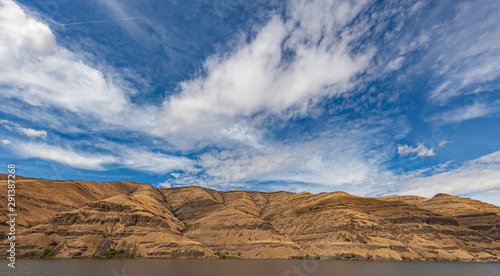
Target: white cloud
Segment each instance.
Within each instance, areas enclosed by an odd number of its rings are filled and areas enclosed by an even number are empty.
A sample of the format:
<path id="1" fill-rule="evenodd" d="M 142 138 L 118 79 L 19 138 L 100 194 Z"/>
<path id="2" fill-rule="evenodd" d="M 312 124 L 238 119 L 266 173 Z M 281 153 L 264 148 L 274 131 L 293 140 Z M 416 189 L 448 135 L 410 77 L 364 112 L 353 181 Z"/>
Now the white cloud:
<path id="1" fill-rule="evenodd" d="M 128 96 L 137 92 L 131 88 L 129 84 L 118 76 L 110 69 L 106 72 L 88 64 L 83 57 L 57 45 L 55 36 L 47 25 L 24 11 L 15 3 L 9 0 L 0 0 L 0 61 L 2 65 L 0 69 L 0 96 L 9 99 L 18 99 L 36 107 L 52 107 L 69 111 L 82 115 L 101 118 L 104 122 L 122 125 L 132 128 L 138 128 L 136 121 L 143 127 L 148 127 L 155 109 L 151 107 L 137 109 L 128 101 Z"/>
<path id="2" fill-rule="evenodd" d="M 420 157 L 431 156 L 435 156 L 435 152 L 432 148 L 428 148 L 424 145 L 419 143 L 416 147 L 412 147 L 408 145 L 402 145 L 400 143 L 397 147 L 398 151 L 397 151 L 399 155 L 404 156 L 406 156 L 414 153 L 418 154 L 416 156 Z"/>
<path id="3" fill-rule="evenodd" d="M 18 130 L 21 133 L 29 137 L 37 137 L 45 139 L 47 136 L 47 132 L 44 130 L 36 130 L 28 128 L 19 127 Z"/>
<path id="4" fill-rule="evenodd" d="M 358 193 L 366 193 L 374 182 L 381 178 L 387 178 L 393 174 L 384 169 L 383 163 L 392 157 L 393 153 L 390 146 L 391 137 L 386 137 L 386 128 L 373 129 L 364 126 L 367 122 L 348 123 L 349 127 L 342 126 L 332 127 L 315 138 L 292 142 L 281 141 L 269 144 L 265 150 L 257 150 L 252 147 L 240 147 L 235 150 L 216 150 L 207 152 L 201 155 L 197 164 L 199 171 L 181 174 L 179 178 L 171 181 L 177 185 L 200 185 L 226 189 L 230 187 L 245 187 L 254 182 L 271 182 L 267 186 L 279 189 L 298 191 L 320 192 L 338 190 L 347 190 Z M 367 137 L 378 137 L 373 139 L 367 139 Z M 376 122 L 383 123 L 382 119 Z M 391 124 L 387 121 L 383 124 Z"/>
<path id="5" fill-rule="evenodd" d="M 159 174 L 165 174 L 173 170 L 180 169 L 188 169 L 188 167 L 193 165 L 194 162 L 187 158 L 178 156 L 173 156 L 149 151 L 126 148 L 121 152 L 117 162 L 123 167 L 134 170 L 139 171 L 149 172 Z"/>
<path id="6" fill-rule="evenodd" d="M 387 70 L 391 71 L 395 70 L 399 70 L 401 68 L 404 61 L 404 57 L 400 56 L 397 57 L 397 58 L 391 61 L 387 64 Z"/>
<path id="7" fill-rule="evenodd" d="M 344 1 L 325 2 L 321 1 L 292 1 L 288 13 L 290 18 L 285 22 L 280 16 L 275 16 L 261 29 L 250 43 L 243 43 L 229 54 L 212 56 L 204 63 L 204 70 L 206 74 L 180 84 L 180 93 L 167 99 L 164 104 L 164 112 L 162 126 L 166 132 L 188 126 L 198 128 L 209 127 L 213 128 L 213 124 L 222 120 L 231 120 L 239 116 L 248 116 L 262 111 L 279 114 L 288 109 L 293 115 L 306 113 L 310 104 L 323 96 L 340 94 L 350 89 L 353 85 L 352 78 L 366 69 L 372 56 L 372 51 L 353 53 L 348 45 L 359 35 L 355 31 L 342 28 L 356 16 L 363 6 L 362 2 L 355 4 Z M 296 53 L 290 58 L 283 57 L 285 52 Z"/>
<path id="8" fill-rule="evenodd" d="M 477 159 L 472 161 L 472 163 L 482 164 L 499 163 L 500 163 L 500 151 L 498 151 L 487 155 L 481 156 L 481 157 Z"/>
<path id="9" fill-rule="evenodd" d="M 439 142 L 437 146 L 437 147 L 441 148 L 445 146 L 447 144 L 452 142 L 444 140 L 440 142 Z"/>
<path id="10" fill-rule="evenodd" d="M 0 94 L 8 100 L 15 99 L 23 101 L 40 114 L 47 113 L 46 109 L 64 110 L 71 113 L 82 127 L 93 128 L 92 121 L 101 124 L 111 124 L 127 129 L 149 133 L 163 138 L 182 150 L 193 150 L 207 145 L 207 141 L 218 135 L 258 147 L 263 147 L 254 131 L 247 131 L 239 125 L 240 118 L 262 112 L 269 114 L 307 114 L 311 106 L 323 96 L 337 95 L 352 89 L 354 76 L 367 68 L 373 54 L 372 50 L 353 52 L 349 44 L 363 33 L 358 29 L 346 27 L 364 6 L 365 2 L 336 1 L 325 3 L 321 1 L 291 1 L 288 6 L 288 21 L 275 14 L 260 30 L 250 43 L 246 43 L 247 38 L 242 36 L 242 43 L 227 54 L 215 55 L 207 59 L 204 65 L 204 75 L 182 82 L 179 94 L 167 96 L 162 106 L 137 105 L 130 102 L 129 96 L 138 92 L 105 64 L 93 65 L 82 55 L 70 51 L 58 45 L 54 35 L 48 26 L 10 0 L 2 0 L 0 15 L 0 60 L 3 65 L 0 69 L 0 85 L 9 89 L 0 89 Z M 82 131 L 69 125 L 77 125 L 71 121 L 62 127 L 52 122 L 46 122 L 61 131 Z M 124 11 L 114 1 L 109 8 L 120 17 Z M 295 52 L 294 56 L 288 59 L 283 56 L 285 52 Z M 93 116 L 97 117 L 96 122 L 88 119 Z M 86 118 L 80 121 L 79 116 Z"/>
<path id="11" fill-rule="evenodd" d="M 180 173 L 170 173 L 170 175 L 172 175 L 175 179 L 176 177 L 176 179 L 180 177 Z"/>
<path id="12" fill-rule="evenodd" d="M 500 3 L 494 0 L 483 2 L 466 2 L 458 5 L 456 16 L 451 20 L 439 25 L 435 26 L 433 33 L 433 42 L 427 57 L 421 58 L 425 63 L 432 62 L 437 75 L 437 87 L 431 94 L 431 99 L 440 102 L 444 102 L 456 96 L 465 94 L 479 87 L 488 87 L 493 80 L 497 80 L 500 76 L 500 64 L 496 61 L 500 59 L 500 45 L 497 40 L 500 35 L 500 30 L 498 26 L 500 22 L 496 14 L 500 9 Z M 429 63 L 423 65 L 428 67 Z"/>
<path id="13" fill-rule="evenodd" d="M 452 124 L 483 117 L 487 115 L 495 112 L 500 109 L 489 104 L 481 103 L 476 102 L 470 105 L 460 107 L 447 111 L 434 115 L 429 121 L 434 122 L 440 125 Z"/>
<path id="14" fill-rule="evenodd" d="M 1 141 L 2 145 L 8 145 L 12 144 L 12 141 L 7 139 L 2 139 Z"/>
<path id="15" fill-rule="evenodd" d="M 26 143 L 17 141 L 14 145 L 15 153 L 22 158 L 39 158 L 45 160 L 54 161 L 71 167 L 89 170 L 105 170 L 104 165 L 116 162 L 116 158 L 110 155 L 90 154 L 79 153 L 71 149 L 66 149 L 61 147 L 38 143 Z"/>
<path id="16" fill-rule="evenodd" d="M 199 165 L 206 171 L 205 173 L 220 184 L 222 184 L 259 179 L 266 175 L 287 170 L 297 162 L 295 154 L 289 152 L 289 149 L 285 149 L 284 151 L 265 154 L 259 154 L 243 151 L 236 152 L 232 151 L 212 152 L 203 154 L 200 158 Z"/>
<path id="17" fill-rule="evenodd" d="M 247 145 L 260 150 L 266 150 L 266 146 L 262 144 L 261 139 L 261 134 L 254 128 L 243 122 L 232 124 L 232 125 L 226 128 L 222 128 L 217 131 L 216 136 L 219 140 L 228 139 L 244 145 Z"/>
<path id="18" fill-rule="evenodd" d="M 21 127 L 19 124 L 15 123 L 5 120 L 0 120 L 0 124 L 1 124 L 10 131 L 14 130 L 21 134 L 31 138 L 36 137 L 44 139 L 48 138 L 47 137 L 47 132 L 44 130 L 36 130 L 34 129 Z"/>
<path id="19" fill-rule="evenodd" d="M 75 168 L 90 170 L 104 170 L 112 168 L 125 168 L 137 171 L 154 173 L 159 174 L 165 174 L 173 170 L 180 169 L 188 170 L 195 163 L 187 158 L 179 156 L 175 156 L 149 151 L 138 148 L 131 148 L 117 144 L 109 143 L 104 146 L 100 148 L 112 152 L 107 154 L 92 152 L 79 151 L 69 147 L 57 146 L 40 143 L 29 143 L 17 141 L 13 145 L 13 152 L 21 158 L 38 158 L 44 160 L 53 161 Z M 98 147 L 104 145 L 100 144 Z"/>
<path id="20" fill-rule="evenodd" d="M 399 194 L 418 195 L 427 197 L 431 197 L 438 193 L 445 193 L 457 195 L 460 194 L 485 193 L 491 190 L 500 189 L 500 150 L 467 162 L 457 168 L 447 170 L 443 172 L 438 172 L 429 176 L 418 176 L 404 180 L 396 184 L 396 190 L 392 194 Z M 496 200 L 495 204 L 499 204 L 500 200 Z"/>
<path id="21" fill-rule="evenodd" d="M 359 128 L 348 132 L 338 129 L 323 136 L 295 142 L 267 142 L 257 121 L 271 114 L 285 118 L 309 115 L 314 111 L 314 105 L 325 97 L 336 96 L 351 90 L 360 80 L 356 77 L 369 69 L 375 51 L 370 43 L 354 51 L 353 46 L 366 30 L 382 33 L 386 25 L 370 27 L 365 18 L 350 24 L 365 6 L 367 1 L 290 1 L 285 19 L 275 14 L 251 39 L 244 37 L 232 51 L 212 56 L 205 61 L 203 74 L 180 83 L 178 94 L 167 96 L 161 107 L 134 105 L 128 97 L 137 91 L 105 65 L 93 65 L 81 55 L 71 52 L 57 44 L 53 33 L 47 25 L 21 9 L 12 1 L 0 0 L 0 95 L 4 98 L 25 101 L 43 114 L 45 107 L 66 111 L 76 116 L 97 116 L 90 124 L 110 123 L 131 130 L 136 130 L 160 136 L 168 142 L 169 147 L 188 153 L 215 143 L 220 150 L 208 151 L 196 160 L 143 149 L 109 146 L 104 148 L 109 154 L 84 153 L 69 147 L 59 147 L 43 144 L 14 143 L 24 157 L 49 160 L 77 168 L 99 170 L 118 167 L 159 174 L 185 169 L 185 174 L 171 173 L 176 184 L 220 185 L 225 187 L 244 186 L 247 181 L 270 181 L 296 184 L 296 189 L 319 191 L 350 188 L 365 192 L 370 190 L 371 183 L 390 176 L 382 164 L 393 157 L 392 141 L 379 141 L 380 130 Z M 436 62 L 436 74 L 440 76 L 434 98 L 446 99 L 473 84 L 494 79 L 498 76 L 498 29 L 492 16 L 488 15 L 485 27 L 489 35 L 478 37 L 471 33 L 480 22 L 474 20 L 472 28 L 459 24 L 464 10 L 450 26 L 442 25 L 436 35 L 453 34 L 437 41 L 428 30 L 399 53 L 381 59 L 380 66 L 390 70 L 399 70 L 414 48 L 432 44 L 431 59 Z M 489 107 L 478 105 L 444 114 L 439 120 L 446 123 L 457 122 L 486 115 Z M 417 182 L 431 179 L 428 183 L 445 183 L 446 178 L 459 176 L 461 170 L 436 172 L 430 179 L 421 175 L 407 178 L 408 191 L 420 191 Z M 433 156 L 447 141 L 443 141 L 434 149 L 420 144 L 416 146 L 398 145 L 399 155 Z M 497 176 L 493 166 L 477 163 L 464 169 L 489 183 Z M 20 127 L 18 131 L 27 136 L 45 138 L 48 132 Z M 400 8 L 389 11 L 393 15 L 371 14 L 370 18 L 381 22 L 400 12 Z M 124 13 L 115 0 L 108 5 L 120 18 Z M 394 34 L 403 27 L 405 17 L 397 16 Z M 55 126 L 63 131 L 74 124 L 69 121 Z M 464 60 L 472 62 L 473 66 L 462 66 Z M 488 8 L 476 3 L 482 13 Z M 48 121 L 56 121 L 57 117 L 43 117 Z M 498 157 L 487 156 L 490 163 Z M 473 13 L 465 9 L 465 18 Z"/>
<path id="22" fill-rule="evenodd" d="M 173 187 L 171 182 L 169 181 L 166 181 L 159 183 L 155 186 L 158 188 L 169 188 Z"/>

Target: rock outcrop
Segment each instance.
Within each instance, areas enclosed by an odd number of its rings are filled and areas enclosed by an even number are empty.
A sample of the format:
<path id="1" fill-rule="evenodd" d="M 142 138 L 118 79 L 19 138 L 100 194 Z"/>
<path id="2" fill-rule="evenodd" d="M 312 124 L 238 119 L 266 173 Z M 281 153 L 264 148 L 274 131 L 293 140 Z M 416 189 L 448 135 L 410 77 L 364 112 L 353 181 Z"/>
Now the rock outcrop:
<path id="1" fill-rule="evenodd" d="M 147 184 L 128 181 L 104 183 L 85 181 L 55 181 L 19 177 L 16 181 L 16 248 L 18 257 L 32 258 L 223 258 L 268 259 L 331 259 L 356 260 L 489 261 L 499 261 L 500 247 L 500 207 L 469 199 L 443 194 L 439 194 L 430 199 L 414 196 L 390 196 L 378 198 L 360 197 L 341 192 L 315 194 L 282 192 L 230 191 L 222 192 L 195 186 L 157 189 Z M 0 196 L 0 212 L 6 219 L 7 201 L 3 192 Z M 9 229 L 4 219 L 0 224 L 1 238 L 5 239 Z M 5 256 L 9 240 L 2 240 L 0 244 L 0 255 Z M 0 189 L 7 191 L 5 176 L 0 175 Z"/>

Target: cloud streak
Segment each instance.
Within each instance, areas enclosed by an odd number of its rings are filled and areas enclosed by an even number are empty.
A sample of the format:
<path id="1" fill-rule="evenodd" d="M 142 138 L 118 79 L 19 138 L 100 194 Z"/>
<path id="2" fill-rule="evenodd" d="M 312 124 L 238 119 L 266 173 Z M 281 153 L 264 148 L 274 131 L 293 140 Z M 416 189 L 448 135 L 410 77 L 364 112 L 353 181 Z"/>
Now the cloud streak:
<path id="1" fill-rule="evenodd" d="M 498 85 L 492 82 L 500 77 L 500 65 L 496 62 L 500 57 L 500 46 L 496 39 L 500 34 L 498 27 L 498 19 L 493 11 L 500 11 L 500 4 L 496 1 L 487 1 L 483 3 L 467 2 L 459 4 L 456 9 L 456 14 L 453 19 L 443 24 L 436 26 L 433 32 L 433 37 L 429 52 L 423 60 L 427 62 L 431 61 L 436 74 L 437 86 L 430 94 L 430 98 L 441 103 L 458 96 L 470 93 L 476 90 L 487 90 L 498 88 Z"/>
<path id="2" fill-rule="evenodd" d="M 416 175 L 413 177 L 395 184 L 396 189 L 392 194 L 397 194 L 418 195 L 428 197 L 433 197 L 436 193 L 463 194 L 486 192 L 500 189 L 500 150 L 492 153 L 467 162 L 456 168 L 434 173 L 428 176 L 420 176 Z M 495 204 L 500 204 L 500 200 L 496 200 Z"/>
<path id="3" fill-rule="evenodd" d="M 23 135 L 32 138 L 39 138 L 46 139 L 47 137 L 47 131 L 43 130 L 37 130 L 29 128 L 22 127 L 18 124 L 5 120 L 0 120 L 0 124 L 1 124 L 6 128 L 11 131 L 13 131 L 14 130 Z"/>
<path id="4" fill-rule="evenodd" d="M 476 102 L 466 106 L 460 107 L 443 112 L 437 114 L 432 117 L 430 121 L 435 123 L 439 125 L 443 125 L 460 123 L 464 121 L 480 118 L 499 111 L 500 107 L 490 104 Z"/>
<path id="5" fill-rule="evenodd" d="M 280 114 L 286 111 L 292 114 L 307 114 L 309 105 L 318 101 L 321 97 L 337 95 L 348 91 L 353 85 L 352 81 L 354 76 L 365 71 L 373 54 L 370 50 L 354 53 L 349 45 L 359 34 L 354 31 L 342 28 L 357 15 L 364 5 L 360 2 L 356 4 L 349 2 L 330 2 L 326 3 L 315 1 L 292 1 L 287 20 L 275 15 L 260 29 L 250 43 L 242 43 L 228 54 L 214 55 L 205 62 L 203 75 L 180 84 L 180 93 L 167 99 L 163 105 L 162 126 L 167 127 L 166 131 L 174 131 L 186 125 L 201 128 L 205 126 L 212 127 L 222 120 L 232 120 L 239 116 L 249 116 L 261 112 Z"/>
<path id="6" fill-rule="evenodd" d="M 498 19 L 487 9 L 500 10 L 500 5 L 493 1 L 484 6 L 476 3 L 438 4 L 457 9 L 445 20 L 429 13 L 424 2 L 417 1 L 395 2 L 292 0 L 283 5 L 283 10 L 269 11 L 266 18 L 247 32 L 239 32 L 233 41 L 210 56 L 199 60 L 203 67 L 178 81 L 178 89 L 155 95 L 156 103 L 136 89 L 147 81 L 138 76 L 125 76 L 121 68 L 114 68 L 102 60 L 91 60 L 92 53 L 73 51 L 63 45 L 46 23 L 10 0 L 0 0 L 0 95 L 8 104 L 1 112 L 21 119 L 18 123 L 1 123 L 8 129 L 21 135 L 19 139 L 7 137 L 1 143 L 17 150 L 23 158 L 37 158 L 84 170 L 132 170 L 173 179 L 161 185 L 190 184 L 222 188 L 245 187 L 264 182 L 272 189 L 316 192 L 342 190 L 360 194 L 389 189 L 391 179 L 396 178 L 400 184 L 394 184 L 399 191 L 421 193 L 419 180 L 444 186 L 443 191 L 459 192 L 442 183 L 460 177 L 472 181 L 471 175 L 492 185 L 470 191 L 481 193 L 494 186 L 498 162 L 490 157 L 450 170 L 447 163 L 432 169 L 413 168 L 414 174 L 397 175 L 400 169 L 392 166 L 399 155 L 419 158 L 435 156 L 448 141 L 441 141 L 437 146 L 397 144 L 412 130 L 416 137 L 422 137 L 412 123 L 415 112 L 431 110 L 423 121 L 435 127 L 481 118 L 498 112 L 498 101 L 477 97 L 475 102 L 453 107 L 448 104 L 466 95 L 482 95 L 498 88 L 500 49 L 495 39 L 498 35 Z M 135 20 L 139 14 L 118 1 L 103 1 L 104 10 L 119 19 L 127 38 L 141 39 L 162 28 L 145 29 L 157 23 L 152 16 L 140 27 Z M 414 80 L 426 87 L 424 92 L 410 87 Z M 109 21 L 69 22 L 75 26 Z M 151 87 L 152 90 L 165 91 L 164 87 Z M 424 15 L 430 23 L 421 23 Z M 408 71 L 417 72 L 415 78 Z M 104 45 L 109 50 L 115 45 Z M 438 158 L 426 158 L 430 162 Z"/>
<path id="7" fill-rule="evenodd" d="M 106 169 L 104 165 L 117 162 L 116 158 L 110 155 L 92 154 L 80 153 L 73 150 L 41 143 L 27 143 L 16 141 L 12 146 L 15 150 L 16 154 L 25 158 L 38 158 L 44 160 L 53 161 L 75 168 L 101 171 Z"/>

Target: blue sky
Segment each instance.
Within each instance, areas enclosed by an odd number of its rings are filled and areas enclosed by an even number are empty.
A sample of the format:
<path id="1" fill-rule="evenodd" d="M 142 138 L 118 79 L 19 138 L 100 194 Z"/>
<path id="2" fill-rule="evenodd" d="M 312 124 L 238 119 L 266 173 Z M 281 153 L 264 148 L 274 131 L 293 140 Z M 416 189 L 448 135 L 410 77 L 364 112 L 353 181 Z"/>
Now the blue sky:
<path id="1" fill-rule="evenodd" d="M 414 194 L 429 197 L 440 192 L 469 197 L 500 205 L 500 52 L 500 3 L 495 1 L 167 1 L 20 1 L 0 0 L 0 93 L 2 101 L 0 112 L 0 159 L 5 164 L 16 162 L 21 175 L 59 180 L 70 179 L 109 181 L 126 179 L 150 183 L 157 187 L 196 185 L 224 190 L 232 189 L 306 191 L 315 193 L 341 190 L 358 195 Z"/>

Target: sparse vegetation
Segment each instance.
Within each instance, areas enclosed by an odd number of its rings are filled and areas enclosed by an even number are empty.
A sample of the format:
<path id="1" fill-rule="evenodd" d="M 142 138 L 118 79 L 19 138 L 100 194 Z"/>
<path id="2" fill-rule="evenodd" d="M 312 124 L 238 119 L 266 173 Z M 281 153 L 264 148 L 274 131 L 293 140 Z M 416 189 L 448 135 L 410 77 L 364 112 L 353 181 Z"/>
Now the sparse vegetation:
<path id="1" fill-rule="evenodd" d="M 40 258 L 46 258 L 50 259 L 55 253 L 55 251 L 51 251 L 50 249 L 46 248 L 46 250 L 45 248 L 41 254 L 40 253 Z"/>
<path id="2" fill-rule="evenodd" d="M 220 253 L 219 254 L 219 259 L 241 259 L 241 257 L 237 256 L 227 255 L 227 252 L 226 254 Z"/>
<path id="3" fill-rule="evenodd" d="M 40 258 L 44 258 L 50 251 L 49 249 L 44 249 L 44 251 L 40 254 Z"/>
<path id="4" fill-rule="evenodd" d="M 365 241 L 363 241 L 364 244 L 368 244 L 367 243 L 366 239 Z"/>
<path id="5" fill-rule="evenodd" d="M 185 223 L 184 226 L 185 227 L 181 230 L 181 234 L 182 234 L 186 233 L 191 226 L 191 225 Z"/>
<path id="6" fill-rule="evenodd" d="M 485 252 L 493 256 L 496 256 L 496 254 L 489 251 L 484 250 L 486 251 Z"/>
<path id="7" fill-rule="evenodd" d="M 53 241 L 49 243 L 49 246 L 56 246 L 59 244 L 55 241 Z"/>
<path id="8" fill-rule="evenodd" d="M 349 238 L 345 238 L 346 243 L 347 242 L 351 242 L 351 239 Z"/>
<path id="9" fill-rule="evenodd" d="M 456 262 L 460 262 L 462 260 L 458 257 L 456 257 L 455 260 Z"/>
<path id="10" fill-rule="evenodd" d="M 103 256 L 109 259 L 116 257 L 118 255 L 120 255 L 124 253 L 124 251 L 123 250 L 119 250 L 117 251 L 116 249 L 112 248 L 108 251 L 105 251 L 100 255 Z"/>
<path id="11" fill-rule="evenodd" d="M 402 260 L 404 261 L 408 261 L 409 259 L 404 256 L 402 256 Z"/>

